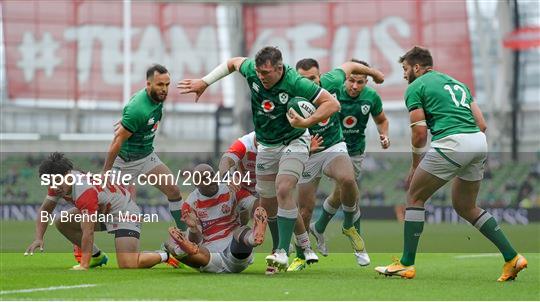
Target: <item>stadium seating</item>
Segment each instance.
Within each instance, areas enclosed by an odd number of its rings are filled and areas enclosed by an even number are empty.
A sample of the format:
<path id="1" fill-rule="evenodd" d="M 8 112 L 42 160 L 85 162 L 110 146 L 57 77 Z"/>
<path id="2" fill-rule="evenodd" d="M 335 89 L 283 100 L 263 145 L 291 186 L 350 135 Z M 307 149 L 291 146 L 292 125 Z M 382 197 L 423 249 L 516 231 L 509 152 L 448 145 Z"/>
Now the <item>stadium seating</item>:
<path id="1" fill-rule="evenodd" d="M 499 207 L 518 206 L 520 199 L 528 198 L 532 201 L 527 206 L 540 207 L 540 178 L 531 171 L 532 164 L 525 162 L 508 162 L 502 163 L 496 162 L 486 168 L 486 177 L 482 184 L 478 200 L 480 205 Z M 361 202 L 363 206 L 376 205 L 392 205 L 404 203 L 405 199 L 404 179 L 406 178 L 410 164 L 408 154 L 388 157 L 375 157 L 367 156 L 365 163 L 365 171 L 361 176 L 360 188 L 362 197 Z M 2 203 L 31 204 L 41 203 L 46 192 L 45 188 L 40 185 L 37 169 L 45 154 L 34 153 L 32 156 L 6 155 L 1 161 L 0 183 L 2 184 L 0 192 Z M 218 159 L 206 158 L 187 158 L 171 153 L 167 153 L 160 156 L 163 161 L 175 171 L 188 169 L 197 163 L 211 160 L 215 166 Z M 95 155 L 77 154 L 70 156 L 79 168 L 85 171 L 99 172 L 104 159 Z M 137 186 L 137 202 L 152 205 L 165 203 L 164 196 L 156 189 L 149 186 Z M 432 197 L 431 203 L 435 205 L 450 205 L 451 184 L 447 184 Z M 320 191 L 318 195 L 318 204 L 331 192 L 333 184 L 329 179 L 324 178 L 321 182 Z M 188 195 L 193 188 L 179 185 L 184 197 Z M 531 190 L 520 196 L 520 190 L 526 186 L 530 186 Z"/>

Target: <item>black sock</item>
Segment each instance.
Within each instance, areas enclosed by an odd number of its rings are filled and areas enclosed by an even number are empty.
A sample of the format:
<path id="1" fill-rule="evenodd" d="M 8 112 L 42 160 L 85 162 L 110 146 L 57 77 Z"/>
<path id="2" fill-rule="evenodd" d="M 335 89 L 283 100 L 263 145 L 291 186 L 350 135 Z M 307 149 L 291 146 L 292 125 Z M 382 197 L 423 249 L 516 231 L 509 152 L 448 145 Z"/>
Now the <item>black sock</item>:
<path id="1" fill-rule="evenodd" d="M 99 251 L 93 255 L 91 256 L 94 257 L 99 257 L 101 255 L 101 251 Z"/>
<path id="2" fill-rule="evenodd" d="M 244 238 L 249 230 L 250 229 L 246 229 L 240 234 L 239 239 L 239 241 L 233 238 L 231 242 L 230 249 L 232 255 L 237 259 L 244 259 L 248 258 L 251 254 L 253 249 L 253 247 L 248 245 L 244 243 Z"/>

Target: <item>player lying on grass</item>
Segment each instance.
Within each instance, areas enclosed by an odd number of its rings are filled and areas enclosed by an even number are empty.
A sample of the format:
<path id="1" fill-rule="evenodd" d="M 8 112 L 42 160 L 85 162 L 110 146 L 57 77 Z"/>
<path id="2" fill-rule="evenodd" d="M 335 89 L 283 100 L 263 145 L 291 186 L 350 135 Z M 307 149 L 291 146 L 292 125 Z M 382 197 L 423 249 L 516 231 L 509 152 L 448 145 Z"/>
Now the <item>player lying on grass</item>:
<path id="1" fill-rule="evenodd" d="M 267 264 L 281 270 L 288 268 L 288 251 L 298 214 L 298 208 L 293 197 L 293 191 L 297 184 L 309 155 L 309 132 L 305 129 L 326 119 L 339 110 L 339 103 L 326 91 L 308 80 L 303 78 L 292 68 L 283 63 L 281 51 L 275 47 L 267 46 L 258 51 L 254 60 L 242 57 L 231 58 L 221 64 L 202 79 L 185 79 L 179 82 L 180 94 L 195 93 L 197 101 L 208 86 L 235 71 L 239 72 L 245 78 L 251 92 L 251 104 L 254 126 L 258 143 L 258 154 L 256 162 L 257 191 L 262 198 L 277 198 L 278 205 L 277 218 L 279 241 L 278 246 L 274 253 L 266 257 Z M 307 119 L 288 109 L 288 101 L 296 97 L 304 97 L 317 108 Z"/>
<path id="2" fill-rule="evenodd" d="M 234 174 L 234 170 L 240 172 L 242 180 L 249 180 L 249 182 L 242 181 L 239 185 L 233 181 L 228 183 L 230 190 L 236 192 L 241 188 L 248 190 L 254 196 L 258 197 L 261 203 L 261 206 L 265 208 L 269 217 L 268 224 L 272 238 L 272 250 L 271 254 L 276 251 L 279 241 L 279 235 L 277 225 L 277 201 L 275 197 L 271 198 L 260 198 L 255 189 L 256 185 L 255 169 L 257 154 L 257 142 L 254 130 L 253 131 L 237 139 L 222 156 L 219 165 L 219 171 L 220 175 L 224 175 L 228 172 Z M 318 262 L 318 257 L 313 251 L 307 234 L 300 242 L 298 239 L 298 234 L 295 235 L 298 243 L 297 253 L 302 253 L 303 258 L 304 268 L 306 263 L 310 264 Z M 311 139 L 310 151 L 319 150 L 323 139 L 316 136 Z M 273 266 L 267 266 L 266 273 L 268 275 L 276 273 L 276 268 Z M 296 225 L 302 223 L 302 217 L 298 214 Z M 242 224 L 248 224 L 243 217 L 250 216 L 241 214 Z"/>
<path id="3" fill-rule="evenodd" d="M 69 177 L 78 180 L 71 186 L 65 181 L 56 181 L 59 185 L 54 188 L 49 186 L 49 194 L 41 208 L 52 214 L 57 199 L 63 198 L 72 203 L 76 206 L 68 211 L 64 223 L 59 219 L 54 220 L 58 230 L 73 244 L 81 247 L 82 255 L 80 263 L 72 268 L 76 270 L 84 270 L 96 266 L 106 264 L 108 258 L 94 244 L 94 231 L 105 231 L 115 235 L 115 242 L 118 267 L 123 268 L 148 268 L 165 261 L 174 267 L 178 267 L 178 261 L 164 251 L 150 252 L 139 252 L 140 222 L 140 208 L 130 199 L 130 194 L 123 186 L 113 184 L 102 187 L 101 184 L 97 185 L 92 176 L 75 169 L 71 161 L 62 154 L 55 152 L 42 162 L 39 168 L 40 177 L 47 175 L 65 180 Z M 36 238 L 40 239 L 31 244 L 26 253 L 32 253 L 37 246 L 43 247 L 43 238 L 46 228 L 42 223 L 38 223 L 36 229 Z"/>
<path id="4" fill-rule="evenodd" d="M 476 206 L 476 200 L 484 173 L 484 167 L 487 157 L 486 125 L 481 110 L 473 99 L 466 85 L 445 74 L 433 70 L 433 60 L 429 50 L 415 46 L 399 59 L 404 71 L 404 77 L 409 85 L 405 93 L 405 101 L 410 117 L 412 152 L 412 164 L 408 179 L 410 184 L 407 194 L 407 207 L 405 212 L 404 235 L 404 249 L 401 259 L 394 259 L 393 264 L 374 268 L 378 273 L 390 276 L 394 275 L 409 279 L 415 277 L 416 271 L 414 266 L 417 247 L 424 226 L 425 214 L 424 204 L 436 191 L 449 181 L 453 179 L 452 194 L 452 204 L 457 213 L 475 227 L 499 249 L 505 261 L 503 272 L 498 281 L 514 280 L 521 270 L 527 267 L 527 260 L 514 249 L 493 217 L 488 212 Z M 428 128 L 433 136 L 430 150 L 424 155 L 422 151 L 426 143 Z"/>
<path id="5" fill-rule="evenodd" d="M 263 244 L 267 221 L 267 215 L 265 209 L 259 206 L 253 212 L 253 229 L 240 224 L 239 213 L 245 210 L 252 212 L 256 198 L 245 189 L 241 189 L 236 192 L 232 192 L 227 185 L 213 182 L 215 172 L 209 165 L 201 164 L 195 167 L 194 172 L 202 175 L 201 181 L 183 204 L 182 211 L 182 218 L 188 226 L 188 232 L 187 236 L 178 229 L 173 227 L 169 228 L 171 239 L 165 245 L 166 250 L 182 262 L 191 267 L 198 269 L 202 272 L 221 273 L 239 273 L 246 269 L 253 261 L 253 247 Z"/>

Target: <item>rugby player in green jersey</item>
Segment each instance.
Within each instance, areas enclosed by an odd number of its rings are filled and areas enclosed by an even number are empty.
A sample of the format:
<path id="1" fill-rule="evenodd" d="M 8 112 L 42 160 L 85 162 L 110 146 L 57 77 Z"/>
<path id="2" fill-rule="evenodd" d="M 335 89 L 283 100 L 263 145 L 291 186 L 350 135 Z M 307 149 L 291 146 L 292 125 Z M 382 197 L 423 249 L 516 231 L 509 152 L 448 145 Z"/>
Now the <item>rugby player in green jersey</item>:
<path id="1" fill-rule="evenodd" d="M 180 81 L 178 85 L 181 93 L 195 93 L 197 100 L 208 86 L 235 71 L 239 71 L 246 80 L 251 92 L 251 104 L 258 148 L 256 163 L 257 190 L 261 199 L 277 197 L 278 206 L 277 217 L 279 239 L 278 249 L 266 258 L 267 264 L 283 270 L 289 266 L 287 253 L 298 212 L 297 206 L 292 197 L 293 191 L 304 169 L 304 165 L 308 158 L 310 137 L 307 128 L 326 119 L 339 110 L 339 103 L 329 93 L 312 82 L 302 77 L 291 67 L 283 64 L 281 52 L 276 47 L 265 47 L 256 54 L 255 60 L 240 57 L 230 58 L 201 79 L 187 79 Z M 302 97 L 312 102 L 318 108 L 311 116 L 304 118 L 292 110 L 287 113 L 287 102 L 294 97 Z"/>
<path id="2" fill-rule="evenodd" d="M 414 265 L 419 238 L 423 230 L 425 218 L 425 202 L 441 187 L 452 179 L 452 205 L 458 214 L 473 225 L 499 249 L 505 261 L 503 272 L 498 281 L 514 280 L 518 273 L 527 266 L 527 260 L 516 252 L 493 217 L 475 204 L 484 172 L 484 167 L 487 156 L 486 125 L 482 114 L 478 106 L 474 101 L 467 86 L 446 74 L 433 70 L 433 59 L 428 49 L 415 46 L 399 59 L 404 71 L 404 78 L 410 83 L 405 93 L 405 103 L 410 115 L 412 154 L 412 164 L 408 178 L 407 207 L 405 212 L 404 235 L 404 249 L 401 259 L 395 259 L 391 265 L 374 268 L 381 274 L 411 279 L 417 274 Z M 428 128 L 432 135 L 431 148 L 424 155 L 422 150 L 426 144 Z"/>
<path id="3" fill-rule="evenodd" d="M 181 193 L 178 187 L 173 181 L 173 176 L 171 171 L 159 158 L 154 152 L 153 142 L 162 117 L 163 103 L 166 99 L 170 82 L 170 76 L 168 70 L 163 66 L 157 64 L 150 67 L 146 73 L 146 87 L 134 94 L 123 110 L 122 118 L 116 130 L 105 161 L 102 173 L 106 174 L 108 170 L 118 171 L 122 174 L 131 174 L 134 182 L 140 174 L 148 176 L 153 175 L 161 181 L 154 186 L 168 197 L 170 213 L 179 229 L 186 231 L 186 226 L 181 220 L 181 212 L 182 200 Z"/>
<path id="4" fill-rule="evenodd" d="M 301 180 L 299 182 L 299 203 L 305 226 L 309 224 L 315 202 L 315 194 L 321 177 L 323 173 L 336 181 L 333 203 L 329 202 L 330 197 L 323 203 L 323 213 L 318 222 L 310 225 L 311 232 L 315 235 L 319 249 L 324 256 L 328 255 L 323 235 L 324 229 L 341 204 L 344 212 L 343 232 L 350 240 L 358 264 L 365 267 L 371 263 L 365 248 L 364 242 L 359 233 L 360 215 L 358 204 L 359 196 L 355 173 L 360 163 L 352 162 L 348 154 L 359 155 L 363 158 L 363 146 L 357 146 L 364 141 L 364 131 L 370 112 L 375 115 L 381 132 L 385 137 L 388 129 L 388 123 L 382 109 L 380 99 L 370 97 L 375 94 L 373 89 L 364 87 L 367 82 L 367 75 L 371 75 L 377 83 L 382 83 L 384 77 L 382 73 L 369 67 L 366 63 L 357 61 L 347 62 L 327 73 L 320 75 L 318 62 L 313 59 L 303 59 L 298 62 L 296 66 L 298 72 L 305 77 L 315 82 L 335 96 L 338 100 L 348 107 L 346 113 L 343 105 L 340 112 L 333 115 L 330 119 L 313 126 L 309 130 L 312 135 L 318 135 L 322 137 L 324 150 L 310 156 Z M 355 132 L 343 137 L 341 124 L 354 118 L 357 122 L 353 126 L 344 129 L 354 128 Z M 305 265 L 301 259 L 301 253 L 296 253 L 300 255 L 291 265 L 290 270 L 297 270 Z M 349 150 L 349 141 L 353 153 Z M 300 241 L 297 234 L 297 243 Z"/>

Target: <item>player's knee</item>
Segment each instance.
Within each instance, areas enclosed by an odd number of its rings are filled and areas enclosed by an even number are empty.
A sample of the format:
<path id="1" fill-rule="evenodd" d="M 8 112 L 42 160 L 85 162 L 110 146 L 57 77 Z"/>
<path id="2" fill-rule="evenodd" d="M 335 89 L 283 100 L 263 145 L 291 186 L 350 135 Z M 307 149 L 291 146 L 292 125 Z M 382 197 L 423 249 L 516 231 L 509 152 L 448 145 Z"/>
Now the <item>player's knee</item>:
<path id="1" fill-rule="evenodd" d="M 277 183 L 276 186 L 276 194 L 278 199 L 281 200 L 285 199 L 291 196 L 296 182 L 292 180 L 286 179 L 287 180 L 282 180 Z"/>
<path id="2" fill-rule="evenodd" d="M 341 177 L 340 177 L 338 181 L 340 185 L 342 190 L 352 191 L 352 190 L 356 191 L 356 181 L 353 175 L 345 175 Z"/>
<path id="3" fill-rule="evenodd" d="M 457 214 L 462 217 L 466 219 L 470 216 L 470 214 L 476 207 L 476 205 L 474 205 L 458 204 L 454 203 L 454 206 L 453 206 Z"/>
<path id="4" fill-rule="evenodd" d="M 119 268 L 124 269 L 133 269 L 138 268 L 138 254 L 136 253 L 117 253 L 117 263 Z"/>
<path id="5" fill-rule="evenodd" d="M 414 194 L 412 194 L 408 192 L 407 195 L 407 207 L 424 207 L 425 201 Z"/>
<path id="6" fill-rule="evenodd" d="M 119 268 L 122 269 L 134 269 L 139 268 L 137 263 L 133 262 L 119 262 L 118 265 Z"/>

